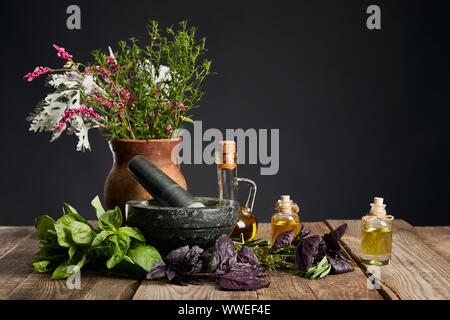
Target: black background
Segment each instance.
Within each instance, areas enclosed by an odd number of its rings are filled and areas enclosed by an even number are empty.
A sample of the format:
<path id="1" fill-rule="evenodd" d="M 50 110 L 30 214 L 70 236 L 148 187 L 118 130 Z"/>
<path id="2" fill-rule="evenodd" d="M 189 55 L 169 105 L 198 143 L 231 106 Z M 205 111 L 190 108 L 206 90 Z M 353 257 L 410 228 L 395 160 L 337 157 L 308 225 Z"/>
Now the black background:
<path id="1" fill-rule="evenodd" d="M 1 136 L 0 145 L 2 209 L 0 215 L 0 225 L 30 225 L 38 215 L 45 214 L 58 218 L 62 202 L 73 204 L 85 218 L 95 218 L 89 202 L 97 194 L 102 195 L 104 180 L 112 164 L 112 158 L 104 138 L 94 131 L 89 135 L 93 152 L 75 152 L 76 136 L 65 136 L 50 145 L 50 133 L 38 134 L 30 132 L 25 118 L 48 91 L 42 78 L 28 84 L 22 77 L 38 65 L 58 67 L 62 64 L 50 44 L 55 43 L 67 49 L 79 61 L 91 61 L 90 52 L 98 48 L 106 50 L 108 45 L 115 47 L 118 40 L 134 37 L 146 41 L 145 25 L 148 19 L 157 19 L 164 27 L 187 18 L 207 40 L 208 55 L 217 74 L 207 79 L 207 92 L 193 118 L 203 121 L 203 128 L 280 129 L 280 170 L 276 176 L 260 176 L 260 165 L 239 165 L 239 175 L 254 179 L 259 186 L 254 214 L 260 222 L 269 222 L 274 203 L 281 194 L 289 194 L 299 204 L 303 221 L 317 221 L 327 219 L 359 218 L 368 211 L 373 196 L 384 196 L 389 213 L 417 225 L 449 225 L 448 204 L 449 159 L 448 44 L 449 39 L 448 6 L 444 1 L 198 1 L 1 1 Z M 192 194 L 213 196 L 217 195 L 215 165 L 184 165 L 182 169 Z M 82 30 L 66 29 L 66 7 L 74 3 L 81 7 Z M 382 30 L 366 29 L 366 7 L 374 3 L 381 7 Z"/>

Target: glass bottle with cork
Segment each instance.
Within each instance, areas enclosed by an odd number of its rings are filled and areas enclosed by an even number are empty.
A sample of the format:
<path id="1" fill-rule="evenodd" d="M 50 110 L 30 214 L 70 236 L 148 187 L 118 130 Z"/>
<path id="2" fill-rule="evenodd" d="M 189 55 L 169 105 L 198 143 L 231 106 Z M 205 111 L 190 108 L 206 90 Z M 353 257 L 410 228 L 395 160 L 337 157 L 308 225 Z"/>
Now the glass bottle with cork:
<path id="1" fill-rule="evenodd" d="M 282 195 L 280 200 L 277 201 L 276 208 L 277 212 L 272 216 L 271 221 L 272 236 L 271 239 L 273 244 L 278 236 L 283 233 L 294 229 L 294 237 L 296 237 L 300 230 L 300 221 L 298 213 L 299 210 L 297 205 L 291 200 L 289 195 Z"/>
<path id="2" fill-rule="evenodd" d="M 389 263 L 391 257 L 392 245 L 392 230 L 394 217 L 386 214 L 386 204 L 383 203 L 384 199 L 379 197 L 375 197 L 368 215 L 362 217 L 361 255 L 361 259 L 363 263 L 371 265 L 385 265 Z"/>
<path id="3" fill-rule="evenodd" d="M 238 186 L 240 182 L 247 184 L 250 186 L 249 194 L 245 206 L 241 206 L 241 213 L 231 235 L 232 238 L 240 238 L 242 233 L 245 241 L 249 241 L 253 239 L 257 230 L 257 223 L 256 219 L 253 215 L 253 207 L 257 188 L 255 182 L 249 179 L 237 177 L 237 158 L 236 145 L 235 141 L 229 140 L 219 142 L 218 150 L 215 157 L 217 166 L 218 186 L 220 199 L 227 199 L 234 200 L 239 202 L 238 191 Z"/>

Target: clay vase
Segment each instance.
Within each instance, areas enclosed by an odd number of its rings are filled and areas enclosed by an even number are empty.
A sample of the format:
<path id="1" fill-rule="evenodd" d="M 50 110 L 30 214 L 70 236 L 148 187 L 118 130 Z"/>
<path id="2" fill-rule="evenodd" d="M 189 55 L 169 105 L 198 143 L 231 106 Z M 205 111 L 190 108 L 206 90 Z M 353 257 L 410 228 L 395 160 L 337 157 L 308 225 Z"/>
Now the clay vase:
<path id="1" fill-rule="evenodd" d="M 182 138 L 175 139 L 134 140 L 115 139 L 108 142 L 113 155 L 113 165 L 106 179 L 104 187 L 104 201 L 106 209 L 114 209 L 117 205 L 121 210 L 125 218 L 125 203 L 130 200 L 148 200 L 153 198 L 136 180 L 127 170 L 128 161 L 137 155 L 142 155 L 164 172 L 182 187 L 187 190 L 187 186 L 186 181 L 180 170 L 180 166 L 173 162 L 171 158 L 172 150 L 177 151 L 178 146 L 182 139 Z"/>

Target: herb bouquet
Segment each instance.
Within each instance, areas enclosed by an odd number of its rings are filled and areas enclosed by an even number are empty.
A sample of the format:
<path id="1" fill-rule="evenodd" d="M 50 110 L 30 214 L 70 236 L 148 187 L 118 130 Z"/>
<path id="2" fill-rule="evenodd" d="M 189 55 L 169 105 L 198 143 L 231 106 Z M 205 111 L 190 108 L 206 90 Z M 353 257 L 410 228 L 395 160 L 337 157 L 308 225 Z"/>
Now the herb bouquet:
<path id="1" fill-rule="evenodd" d="M 75 134 L 78 138 L 77 151 L 90 150 L 88 135 L 89 129 L 96 129 L 109 139 L 114 156 L 114 164 L 105 182 L 105 203 L 107 210 L 119 206 L 123 213 L 125 202 L 132 199 L 148 199 L 152 197 L 126 172 L 125 162 L 135 155 L 142 154 L 152 161 L 155 156 L 160 160 L 155 164 L 185 189 L 186 182 L 177 165 L 173 163 L 171 155 L 174 148 L 180 143 L 181 139 L 170 139 L 175 130 L 182 128 L 188 122 L 192 122 L 188 112 L 196 107 L 204 94 L 203 85 L 205 79 L 210 73 L 211 61 L 205 58 L 205 38 L 197 39 L 197 30 L 193 27 L 188 27 L 186 21 L 180 22 L 178 30 L 168 26 L 163 33 L 156 21 L 152 21 L 147 28 L 149 40 L 145 46 L 140 46 L 135 38 L 119 42 L 117 52 L 110 49 L 108 54 L 98 51 L 92 52 L 96 62 L 92 64 L 84 64 L 76 61 L 64 48 L 54 45 L 59 57 L 66 61 L 61 69 L 40 66 L 24 77 L 29 82 L 42 75 L 48 74 L 47 84 L 56 90 L 43 99 L 27 119 L 31 122 L 30 131 L 52 131 L 52 141 L 58 139 L 62 133 Z"/>

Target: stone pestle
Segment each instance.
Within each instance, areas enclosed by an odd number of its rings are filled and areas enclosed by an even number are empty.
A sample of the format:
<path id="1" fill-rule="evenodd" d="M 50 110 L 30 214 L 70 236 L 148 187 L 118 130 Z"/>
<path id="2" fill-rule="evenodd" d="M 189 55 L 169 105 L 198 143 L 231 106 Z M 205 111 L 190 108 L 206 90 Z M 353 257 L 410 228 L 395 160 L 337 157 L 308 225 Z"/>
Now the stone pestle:
<path id="1" fill-rule="evenodd" d="M 131 159 L 128 164 L 128 170 L 141 185 L 145 188 L 148 193 L 162 205 L 170 207 L 204 208 L 205 206 L 200 202 L 191 194 L 185 190 L 174 181 L 167 175 L 142 155 L 138 155 Z"/>

